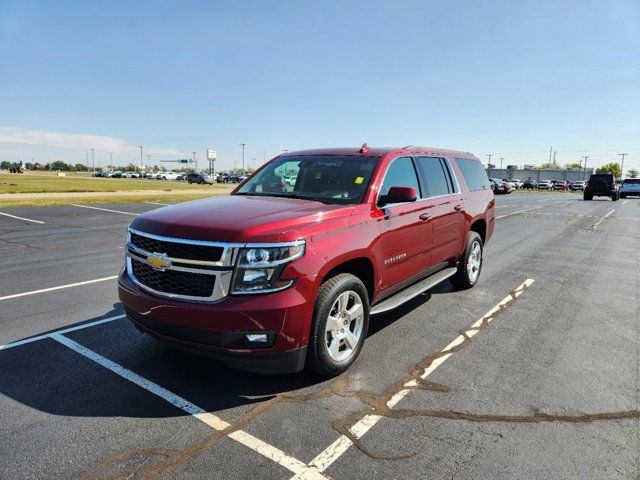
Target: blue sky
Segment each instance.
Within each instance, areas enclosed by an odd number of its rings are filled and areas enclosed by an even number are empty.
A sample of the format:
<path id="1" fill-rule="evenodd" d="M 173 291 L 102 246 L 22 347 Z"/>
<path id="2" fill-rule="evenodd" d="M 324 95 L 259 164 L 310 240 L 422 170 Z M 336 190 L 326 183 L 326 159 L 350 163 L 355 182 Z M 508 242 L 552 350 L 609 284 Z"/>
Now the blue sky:
<path id="1" fill-rule="evenodd" d="M 138 144 L 157 161 L 196 153 L 203 160 L 206 147 L 218 150 L 218 167 L 225 168 L 240 160 L 240 143 L 246 143 L 246 159 L 258 163 L 284 149 L 359 145 L 365 141 L 374 146 L 428 145 L 472 151 L 482 159 L 504 157 L 504 163 L 543 163 L 553 145 L 562 164 L 590 155 L 589 166 L 619 159 L 618 152 L 630 153 L 624 164 L 640 168 L 640 1 L 412 2 L 191 1 L 155 2 L 115 1 L 52 2 L 0 0 L 0 159 L 85 161 L 87 149 L 94 147 L 103 164 L 111 150 L 117 163 L 124 164 L 139 156 Z"/>

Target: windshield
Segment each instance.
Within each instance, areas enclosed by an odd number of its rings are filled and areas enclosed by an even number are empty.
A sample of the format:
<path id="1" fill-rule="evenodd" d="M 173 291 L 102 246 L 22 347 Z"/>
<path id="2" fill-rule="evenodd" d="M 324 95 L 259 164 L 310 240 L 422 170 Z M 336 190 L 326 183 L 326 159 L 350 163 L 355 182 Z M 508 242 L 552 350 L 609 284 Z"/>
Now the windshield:
<path id="1" fill-rule="evenodd" d="M 268 196 L 307 199 L 320 201 L 325 203 L 346 204 L 354 204 L 362 202 L 373 171 L 380 157 L 347 156 L 329 155 L 314 155 L 310 156 L 289 156 L 281 157 L 273 161 L 243 184 L 235 194 L 242 195 Z"/>
<path id="2" fill-rule="evenodd" d="M 625 179 L 623 182 L 623 184 L 640 184 L 640 179 Z"/>

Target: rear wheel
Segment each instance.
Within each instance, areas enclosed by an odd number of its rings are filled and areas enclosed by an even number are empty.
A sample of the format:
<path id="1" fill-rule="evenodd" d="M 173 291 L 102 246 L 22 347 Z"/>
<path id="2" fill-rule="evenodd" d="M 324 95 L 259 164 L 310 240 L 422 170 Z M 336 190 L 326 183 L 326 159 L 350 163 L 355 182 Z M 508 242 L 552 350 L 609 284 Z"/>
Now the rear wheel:
<path id="1" fill-rule="evenodd" d="M 617 201 L 620 197 L 620 196 L 619 192 L 615 191 L 614 191 L 611 196 L 612 201 Z"/>
<path id="2" fill-rule="evenodd" d="M 583 199 L 584 201 L 588 201 L 593 200 L 593 195 L 585 192 L 583 195 Z"/>
<path id="3" fill-rule="evenodd" d="M 478 233 L 471 231 L 468 235 L 464 253 L 458 264 L 458 271 L 449 279 L 451 284 L 460 289 L 465 289 L 472 288 L 477 282 L 481 273 L 483 256 L 483 244 L 482 239 Z"/>
<path id="4" fill-rule="evenodd" d="M 620 197 L 621 199 L 625 199 L 626 198 L 626 194 L 622 193 L 621 192 Z"/>
<path id="5" fill-rule="evenodd" d="M 359 278 L 351 274 L 341 273 L 324 282 L 321 286 L 316 299 L 314 314 L 307 351 L 307 368 L 324 376 L 335 376 L 347 370 L 359 355 L 367 334 L 369 319 L 369 302 L 367 290 Z"/>

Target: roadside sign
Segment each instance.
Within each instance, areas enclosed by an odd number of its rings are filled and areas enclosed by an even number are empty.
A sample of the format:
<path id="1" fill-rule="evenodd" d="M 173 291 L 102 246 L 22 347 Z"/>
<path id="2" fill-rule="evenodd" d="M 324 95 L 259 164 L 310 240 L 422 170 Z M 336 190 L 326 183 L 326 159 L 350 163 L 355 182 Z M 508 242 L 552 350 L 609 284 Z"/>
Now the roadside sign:
<path id="1" fill-rule="evenodd" d="M 208 149 L 207 152 L 207 159 L 210 161 L 215 161 L 216 159 L 216 151 L 212 149 Z"/>

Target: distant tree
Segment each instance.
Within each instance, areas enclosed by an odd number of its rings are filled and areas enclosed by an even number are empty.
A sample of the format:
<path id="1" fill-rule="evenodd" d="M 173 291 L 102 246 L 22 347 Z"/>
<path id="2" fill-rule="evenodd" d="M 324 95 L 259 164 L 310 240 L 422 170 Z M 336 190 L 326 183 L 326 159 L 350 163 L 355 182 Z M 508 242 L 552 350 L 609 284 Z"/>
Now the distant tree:
<path id="1" fill-rule="evenodd" d="M 29 162 L 26 162 L 24 167 L 25 167 L 26 170 L 33 170 L 34 168 L 34 164 Z"/>
<path id="2" fill-rule="evenodd" d="M 0 169 L 5 170 L 9 170 L 11 167 L 12 163 L 7 161 L 4 161 L 0 162 Z"/>
<path id="3" fill-rule="evenodd" d="M 50 168 L 51 170 L 60 171 L 68 171 L 72 169 L 69 165 L 62 161 L 58 160 L 51 163 Z"/>
<path id="4" fill-rule="evenodd" d="M 550 162 L 542 164 L 539 168 L 542 169 L 559 169 L 562 167 L 556 162 Z"/>
<path id="5" fill-rule="evenodd" d="M 639 176 L 640 172 L 636 169 L 630 169 L 627 171 L 627 175 L 632 178 L 636 178 Z"/>
<path id="6" fill-rule="evenodd" d="M 613 177 L 619 178 L 621 175 L 621 171 L 620 166 L 618 163 L 612 162 L 611 163 L 605 164 L 600 167 L 596 168 L 596 173 L 611 173 L 615 176 Z"/>
<path id="7" fill-rule="evenodd" d="M 81 163 L 77 163 L 73 168 L 78 172 L 83 172 L 88 171 L 88 169 L 86 165 Z"/>
<path id="8" fill-rule="evenodd" d="M 578 169 L 582 168 L 582 164 L 579 162 L 572 162 L 574 163 L 569 163 L 565 165 L 565 168 L 568 169 Z"/>

